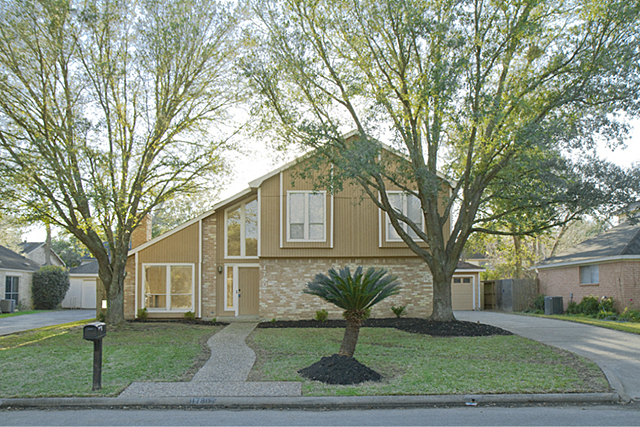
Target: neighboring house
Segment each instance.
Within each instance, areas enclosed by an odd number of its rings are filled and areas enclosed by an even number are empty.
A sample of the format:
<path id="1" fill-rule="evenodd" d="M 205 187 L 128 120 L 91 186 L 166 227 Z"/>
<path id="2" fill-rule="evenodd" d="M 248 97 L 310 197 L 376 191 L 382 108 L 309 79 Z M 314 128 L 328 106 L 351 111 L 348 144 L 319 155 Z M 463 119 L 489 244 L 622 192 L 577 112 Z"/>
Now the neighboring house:
<path id="1" fill-rule="evenodd" d="M 640 223 L 633 225 L 628 222 L 624 222 L 595 237 L 582 242 L 570 250 L 542 262 L 536 266 L 540 282 L 539 292 L 548 296 L 562 296 L 565 310 L 569 301 L 580 302 L 584 296 L 591 295 L 613 297 L 618 311 L 628 307 L 633 310 L 640 308 Z"/>
<path id="2" fill-rule="evenodd" d="M 398 277 L 402 285 L 401 293 L 388 299 L 374 307 L 372 317 L 387 317 L 391 315 L 390 306 L 406 306 L 408 316 L 425 317 L 431 314 L 433 292 L 432 277 L 426 264 L 398 237 L 384 214 L 358 187 L 346 185 L 340 192 L 314 191 L 313 179 L 302 179 L 295 172 L 301 163 L 293 162 L 251 182 L 249 188 L 214 206 L 211 210 L 165 234 L 151 240 L 151 222 L 149 218 L 132 234 L 132 249 L 129 253 L 124 289 L 125 318 L 135 318 L 139 309 L 146 308 L 150 318 L 183 317 L 185 312 L 192 312 L 199 318 L 250 317 L 264 319 L 286 319 L 313 318 L 317 310 L 327 309 L 331 317 L 339 318 L 342 312 L 318 298 L 301 292 L 317 273 L 326 273 L 330 267 L 382 267 Z M 462 293 L 467 297 L 464 308 L 471 309 L 480 307 L 477 289 L 478 278 L 475 266 L 460 273 Z M 389 187 L 392 201 L 405 213 L 419 222 L 420 216 L 413 198 Z M 448 194 L 450 185 L 443 179 L 441 192 Z M 445 239 L 449 233 L 450 225 L 449 220 L 444 226 Z"/>
<path id="3" fill-rule="evenodd" d="M 455 272 L 452 279 L 452 306 L 453 310 L 480 310 L 484 308 L 484 287 L 479 275 L 487 269 L 468 262 L 459 261 Z"/>
<path id="4" fill-rule="evenodd" d="M 21 251 L 21 255 L 35 262 L 41 266 L 46 264 L 46 242 L 24 242 L 19 244 Z M 58 256 L 56 252 L 51 249 L 49 249 L 51 265 L 64 267 L 65 265 L 64 261 Z"/>
<path id="5" fill-rule="evenodd" d="M 11 299 L 16 301 L 16 307 L 31 307 L 31 288 L 32 276 L 34 272 L 40 269 L 40 265 L 3 246 L 0 246 L 0 281 L 4 286 L 0 295 L 1 299 Z"/>
<path id="6" fill-rule="evenodd" d="M 82 258 L 80 266 L 73 268 L 69 270 L 70 284 L 69 290 L 61 304 L 62 308 L 79 309 L 96 309 L 97 299 L 96 291 L 99 280 L 98 275 L 98 263 L 96 259 L 90 258 Z"/>

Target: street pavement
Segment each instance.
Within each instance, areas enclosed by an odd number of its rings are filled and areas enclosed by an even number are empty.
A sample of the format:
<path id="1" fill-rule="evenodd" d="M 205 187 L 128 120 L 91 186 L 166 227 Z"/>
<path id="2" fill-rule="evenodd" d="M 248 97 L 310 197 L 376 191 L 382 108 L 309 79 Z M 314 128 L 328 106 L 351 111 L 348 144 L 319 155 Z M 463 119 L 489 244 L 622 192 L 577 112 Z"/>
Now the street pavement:
<path id="1" fill-rule="evenodd" d="M 39 313 L 0 318 L 0 336 L 33 329 L 61 324 L 83 320 L 95 319 L 96 315 L 96 310 L 58 310 Z"/>
<path id="2" fill-rule="evenodd" d="M 614 390 L 625 400 L 631 399 L 640 402 L 640 335 L 623 332 L 579 323 L 531 316 L 509 314 L 489 311 L 459 311 L 454 313 L 458 320 L 484 323 L 500 327 L 521 336 L 553 346 L 570 351 L 593 361 L 602 369 Z"/>

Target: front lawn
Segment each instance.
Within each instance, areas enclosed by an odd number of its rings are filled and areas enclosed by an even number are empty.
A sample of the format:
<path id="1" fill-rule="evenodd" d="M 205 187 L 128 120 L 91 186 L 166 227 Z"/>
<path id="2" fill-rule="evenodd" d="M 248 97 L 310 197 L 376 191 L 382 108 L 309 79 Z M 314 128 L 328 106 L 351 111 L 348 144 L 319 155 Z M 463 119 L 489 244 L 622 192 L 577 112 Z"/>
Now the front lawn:
<path id="1" fill-rule="evenodd" d="M 82 326 L 87 321 L 81 321 L 0 337 L 0 397 L 115 396 L 133 381 L 188 381 L 202 364 L 208 360 L 209 351 L 205 341 L 223 327 L 217 326 L 195 325 L 176 323 L 127 323 L 115 330 L 109 329 L 103 341 L 102 391 L 92 393 L 93 342 L 82 340 Z"/>
<path id="2" fill-rule="evenodd" d="M 362 328 L 355 356 L 357 360 L 384 376 L 383 382 L 348 386 L 329 385 L 304 379 L 296 371 L 338 351 L 344 333 L 344 329 L 314 329 L 291 328 L 287 329 L 256 329 L 246 341 L 256 352 L 258 359 L 249 377 L 249 381 L 303 381 L 303 395 L 422 395 L 431 394 L 532 393 L 601 392 L 608 390 L 608 384 L 603 374 L 595 364 L 571 353 L 516 336 L 440 338 L 383 328 Z"/>

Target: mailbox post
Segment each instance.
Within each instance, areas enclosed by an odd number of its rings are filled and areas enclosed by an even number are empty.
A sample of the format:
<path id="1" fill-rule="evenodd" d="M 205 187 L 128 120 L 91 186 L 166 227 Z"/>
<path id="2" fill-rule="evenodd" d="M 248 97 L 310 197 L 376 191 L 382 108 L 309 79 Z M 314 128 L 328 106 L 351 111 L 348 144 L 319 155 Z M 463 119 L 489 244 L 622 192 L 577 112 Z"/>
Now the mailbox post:
<path id="1" fill-rule="evenodd" d="M 102 322 L 93 322 L 84 326 L 83 331 L 83 339 L 93 341 L 94 345 L 93 374 L 93 382 L 92 391 L 101 390 L 102 355 L 102 340 L 106 334 L 106 324 Z"/>

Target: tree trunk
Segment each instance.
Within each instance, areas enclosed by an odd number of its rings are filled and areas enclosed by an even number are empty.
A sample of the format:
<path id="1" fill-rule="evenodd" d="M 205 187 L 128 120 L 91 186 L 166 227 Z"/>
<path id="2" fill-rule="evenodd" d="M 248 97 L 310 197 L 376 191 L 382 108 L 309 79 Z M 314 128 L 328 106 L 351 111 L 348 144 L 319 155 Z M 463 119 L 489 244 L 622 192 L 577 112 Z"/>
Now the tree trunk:
<path id="1" fill-rule="evenodd" d="M 48 222 L 45 224 L 46 228 L 46 233 L 45 252 L 45 265 L 51 265 L 51 227 L 49 223 Z"/>
<path id="2" fill-rule="evenodd" d="M 437 275 L 433 275 L 433 308 L 431 316 L 429 316 L 429 320 L 438 321 L 456 321 L 452 308 L 451 291 L 451 277 L 441 276 L 438 280 Z"/>
<path id="3" fill-rule="evenodd" d="M 110 325 L 117 325 L 124 322 L 123 290 L 122 281 L 119 280 L 119 275 L 114 274 L 113 279 L 107 291 L 107 306 L 106 323 Z"/>
<path id="4" fill-rule="evenodd" d="M 518 279 L 522 279 L 522 273 L 523 269 L 522 264 L 522 245 L 521 236 L 513 235 L 514 249 L 514 256 L 515 258 L 514 263 L 514 267 L 513 278 Z"/>
<path id="5" fill-rule="evenodd" d="M 344 356 L 353 357 L 357 343 L 358 339 L 361 322 L 353 319 L 347 319 L 347 325 L 341 347 L 338 354 Z"/>

